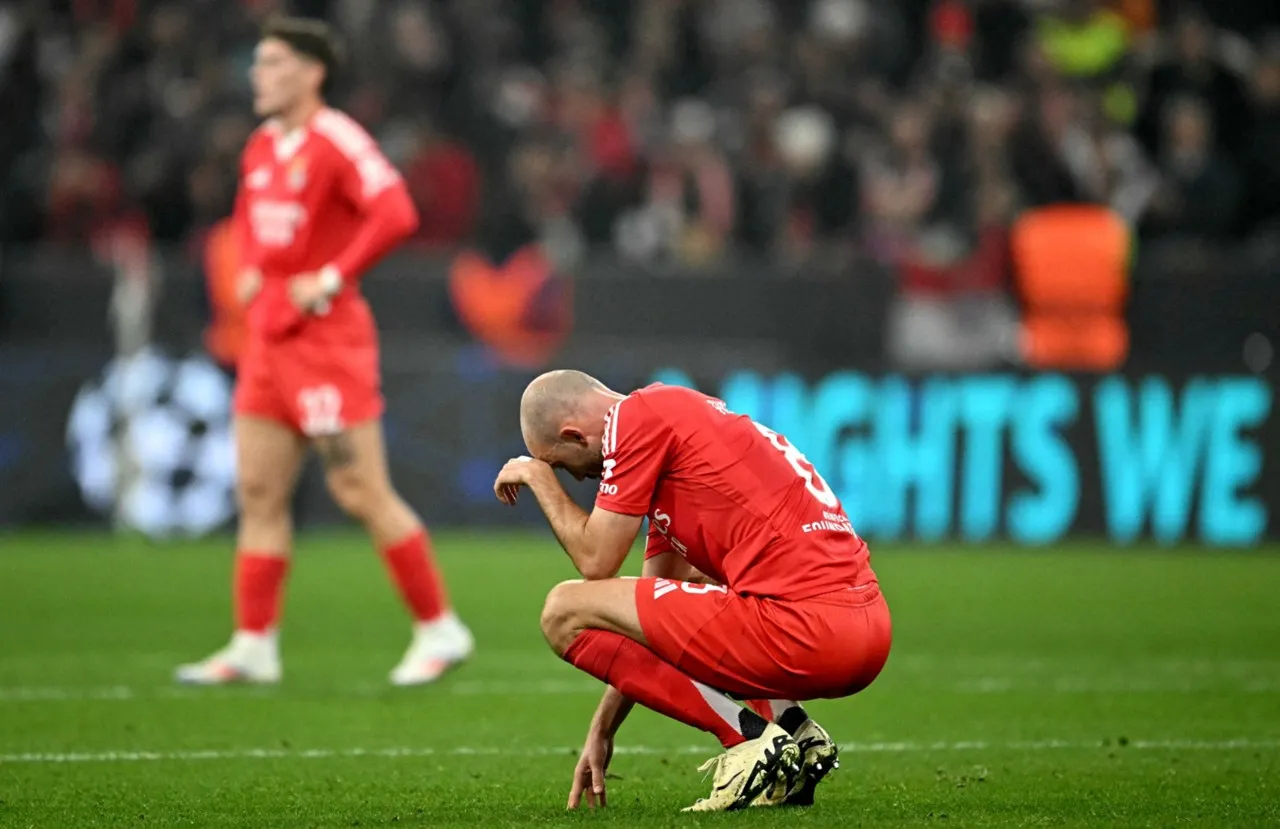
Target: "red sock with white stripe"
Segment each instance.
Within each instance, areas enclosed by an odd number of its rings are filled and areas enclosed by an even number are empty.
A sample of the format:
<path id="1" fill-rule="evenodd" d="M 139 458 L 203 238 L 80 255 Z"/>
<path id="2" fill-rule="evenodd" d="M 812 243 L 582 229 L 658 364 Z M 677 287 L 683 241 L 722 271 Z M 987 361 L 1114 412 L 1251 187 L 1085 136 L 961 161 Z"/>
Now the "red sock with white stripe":
<path id="1" fill-rule="evenodd" d="M 237 631 L 257 635 L 262 635 L 275 628 L 279 621 L 283 588 L 289 567 L 289 559 L 285 557 L 242 550 L 237 553 L 233 582 L 234 612 Z"/>
<path id="2" fill-rule="evenodd" d="M 785 700 L 749 700 L 744 703 L 767 721 L 775 723 L 793 736 L 809 717 L 797 701 Z"/>
<path id="3" fill-rule="evenodd" d="M 619 634 L 607 631 L 587 630 L 578 635 L 562 657 L 581 670 L 614 687 L 625 696 L 661 714 L 714 735 L 726 749 L 762 735 L 766 722 L 754 712 L 741 707 L 722 693 L 696 682 L 643 646 Z"/>
<path id="4" fill-rule="evenodd" d="M 429 538 L 425 529 L 419 529 L 406 538 L 385 548 L 381 552 L 390 574 L 404 602 L 417 622 L 421 623 L 434 621 L 442 617 L 450 608 L 443 581 L 433 555 Z"/>

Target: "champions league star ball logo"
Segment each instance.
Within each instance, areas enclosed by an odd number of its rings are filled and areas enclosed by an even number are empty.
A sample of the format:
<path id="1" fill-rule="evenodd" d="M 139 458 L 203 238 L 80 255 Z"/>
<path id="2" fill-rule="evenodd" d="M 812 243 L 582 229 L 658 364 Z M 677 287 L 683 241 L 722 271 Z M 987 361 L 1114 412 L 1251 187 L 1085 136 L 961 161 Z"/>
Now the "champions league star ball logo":
<path id="1" fill-rule="evenodd" d="M 146 351 L 130 359 L 112 361 L 99 379 L 84 384 L 73 403 L 67 427 L 67 439 L 76 481 L 88 506 L 105 514 L 115 513 L 124 525 L 152 537 L 199 536 L 219 528 L 234 516 L 234 447 L 231 429 L 231 385 L 227 378 L 205 357 L 173 359 L 154 351 Z"/>

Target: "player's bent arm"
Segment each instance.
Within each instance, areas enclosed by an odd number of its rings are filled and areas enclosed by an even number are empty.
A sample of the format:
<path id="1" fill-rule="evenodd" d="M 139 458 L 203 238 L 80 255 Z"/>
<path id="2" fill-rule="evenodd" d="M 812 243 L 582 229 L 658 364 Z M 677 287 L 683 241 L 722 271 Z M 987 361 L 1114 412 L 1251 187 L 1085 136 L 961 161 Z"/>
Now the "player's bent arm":
<path id="1" fill-rule="evenodd" d="M 604 694 L 593 717 L 591 725 L 591 732 L 608 739 L 612 739 L 633 708 L 635 703 L 612 686 L 607 686 Z"/>
<path id="2" fill-rule="evenodd" d="M 238 188 L 231 218 L 231 222 L 236 246 L 239 269 L 244 277 L 254 274 L 260 279 L 261 273 L 259 268 L 260 252 L 256 244 L 251 224 L 246 193 L 243 184 Z"/>
<path id="3" fill-rule="evenodd" d="M 369 203 L 356 233 L 349 243 L 327 267 L 345 281 L 356 280 L 417 229 L 419 222 L 418 214 L 403 184 L 398 183 L 385 189 Z"/>
<path id="4" fill-rule="evenodd" d="M 594 508 L 590 514 L 583 529 L 583 542 L 581 558 L 575 558 L 575 563 L 583 577 L 589 580 L 613 578 L 621 568 L 639 532 L 644 516 L 635 516 L 612 512 L 601 508 Z"/>
<path id="5" fill-rule="evenodd" d="M 644 516 L 616 513 L 597 507 L 589 515 L 571 499 L 560 484 L 551 468 L 539 462 L 531 462 L 527 484 L 536 498 L 554 534 L 580 574 L 587 580 L 600 580 L 614 577 L 621 567 L 639 531 Z"/>

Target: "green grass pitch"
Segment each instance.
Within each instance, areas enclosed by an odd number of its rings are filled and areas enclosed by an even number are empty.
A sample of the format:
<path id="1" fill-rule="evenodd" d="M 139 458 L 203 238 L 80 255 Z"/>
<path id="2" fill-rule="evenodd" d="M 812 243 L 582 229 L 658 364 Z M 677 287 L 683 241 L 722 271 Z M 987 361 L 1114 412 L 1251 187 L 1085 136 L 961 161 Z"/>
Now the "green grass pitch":
<path id="1" fill-rule="evenodd" d="M 436 542 L 457 606 L 477 634 L 478 656 L 433 688 L 400 691 L 386 686 L 386 674 L 407 643 L 408 627 L 375 557 L 360 536 L 310 535 L 300 542 L 285 614 L 285 682 L 277 689 L 181 689 L 169 684 L 172 667 L 221 645 L 228 631 L 228 541 L 160 545 L 88 534 L 0 535 L 0 827 L 193 826 L 207 827 L 560 826 L 1078 826 L 1279 825 L 1280 808 L 1280 550 L 1245 553 L 1074 545 L 1043 550 L 875 547 L 874 561 L 894 615 L 896 639 L 887 669 L 869 690 L 853 699 L 815 703 L 810 708 L 844 746 L 842 767 L 821 786 L 815 808 L 694 817 L 677 811 L 709 791 L 695 767 L 718 748 L 708 736 L 638 711 L 621 733 L 606 812 L 566 814 L 570 770 L 600 689 L 547 651 L 536 624 L 546 588 L 573 573 L 549 534 L 441 534 Z"/>

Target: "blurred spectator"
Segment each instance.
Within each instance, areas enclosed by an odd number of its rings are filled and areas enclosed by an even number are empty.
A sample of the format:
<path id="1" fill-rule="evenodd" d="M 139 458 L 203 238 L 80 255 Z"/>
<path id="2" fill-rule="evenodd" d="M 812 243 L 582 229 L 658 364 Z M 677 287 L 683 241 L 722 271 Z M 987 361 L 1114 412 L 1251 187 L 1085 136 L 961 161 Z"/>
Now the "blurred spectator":
<path id="1" fill-rule="evenodd" d="M 1024 43 L 1035 43 L 1025 36 L 1031 23 L 1030 13 L 1025 4 L 1016 0 L 979 0 L 973 4 L 973 29 L 977 36 L 972 46 L 975 54 L 975 73 L 979 80 L 986 82 L 1007 82 L 1018 69 L 1018 54 Z"/>
<path id="2" fill-rule="evenodd" d="M 1211 111 L 1204 102 L 1193 98 L 1179 98 L 1168 101 L 1161 145 L 1163 149 L 1159 164 L 1160 182 L 1145 223 L 1148 231 L 1174 236 L 1221 240 L 1234 230 L 1240 202 L 1240 187 L 1236 172 L 1228 161 L 1215 149 Z"/>
<path id="3" fill-rule="evenodd" d="M 1245 211 L 1245 224 L 1248 229 L 1267 229 L 1280 234 L 1280 32 L 1271 36 L 1257 63 L 1252 80 L 1253 120 L 1244 143 L 1243 163 L 1247 188 L 1247 201 Z"/>
<path id="4" fill-rule="evenodd" d="M 584 242 L 643 259 L 715 264 L 740 247 L 798 267 L 842 267 L 854 254 L 871 254 L 904 271 L 904 291 L 935 278 L 967 285 L 999 283 L 999 233 L 1025 207 L 1064 202 L 1106 203 L 1150 234 L 1215 238 L 1280 222 L 1280 56 L 1264 44 L 1253 67 L 1242 39 L 1215 27 L 1209 16 L 1265 21 L 1268 13 L 1239 8 L 1186 8 L 1167 21 L 1157 0 L 563 0 L 260 1 L 96 0 L 91 2 L 0 4 L 0 99 L 10 120 L 0 144 L 0 216 L 4 237 L 82 241 L 106 226 L 144 216 L 150 237 L 166 243 L 196 240 L 227 210 L 235 192 L 237 154 L 251 125 L 246 77 L 259 23 L 276 10 L 327 16 L 345 31 L 350 58 L 333 101 L 369 127 L 404 171 L 424 215 L 422 242 L 434 246 L 478 244 L 499 260 L 534 242 L 562 263 L 574 260 Z"/>
<path id="5" fill-rule="evenodd" d="M 1012 139 L 1017 116 L 1016 105 L 1010 95 L 996 88 L 985 88 L 977 91 L 973 98 L 968 126 L 969 168 L 971 185 L 973 189 L 973 208 L 979 232 L 1006 227 L 1016 214 L 1021 199 L 1009 155 L 1009 145 Z"/>
<path id="6" fill-rule="evenodd" d="M 641 258 L 669 255 L 692 265 L 703 264 L 718 254 L 730 238 L 736 214 L 736 196 L 734 182 L 727 159 L 715 145 L 716 125 L 714 113 L 704 101 L 686 98 L 673 106 L 668 138 L 664 147 L 651 159 L 640 207 L 623 219 L 618 228 L 618 244 L 630 255 Z"/>
<path id="7" fill-rule="evenodd" d="M 1030 206 L 1067 202 L 1087 202 L 1109 205 L 1128 221 L 1136 222 L 1144 213 L 1157 185 L 1155 172 L 1136 140 L 1126 132 L 1110 125 L 1103 113 L 1098 94 L 1055 86 L 1043 91 L 1039 97 L 1037 112 L 1024 125 L 1014 147 L 1014 168 Z"/>
<path id="8" fill-rule="evenodd" d="M 430 247 L 455 246 L 470 239 L 478 218 L 481 198 L 481 184 L 478 166 L 470 151 L 462 144 L 445 138 L 429 125 L 422 123 L 418 136 L 419 146 L 406 167 L 405 178 L 411 195 L 420 212 L 421 220 L 416 240 Z"/>
<path id="9" fill-rule="evenodd" d="M 1147 82 L 1145 99 L 1137 126 L 1137 133 L 1147 150 L 1155 157 L 1163 152 L 1162 141 L 1169 134 L 1162 127 L 1163 115 L 1171 99 L 1186 95 L 1198 97 L 1211 109 L 1210 117 L 1226 147 L 1233 152 L 1241 147 L 1249 117 L 1249 108 L 1243 81 L 1224 61 L 1219 46 L 1218 34 L 1210 20 L 1198 9 L 1191 6 L 1178 15 L 1172 34 L 1170 56 L 1153 70 Z"/>
<path id="10" fill-rule="evenodd" d="M 59 153 L 52 163 L 48 189 L 45 234 L 51 240 L 68 244 L 92 240 L 107 230 L 123 211 L 121 182 L 118 172 L 102 159 L 79 149 L 69 148 Z"/>
<path id="11" fill-rule="evenodd" d="M 846 158 L 833 119 L 819 108 L 795 108 L 768 122 L 774 125 L 768 137 L 753 136 L 740 185 L 739 238 L 748 245 L 792 264 L 815 264 L 820 259 L 829 263 L 840 256 L 837 246 L 852 244 L 858 210 L 859 188 L 857 171 Z M 757 105 L 767 108 L 773 105 L 773 99 L 761 99 Z"/>
<path id="12" fill-rule="evenodd" d="M 513 254 L 529 245 L 540 245 L 555 265 L 564 265 L 575 260 L 580 254 L 581 241 L 570 219 L 573 202 L 577 194 L 577 182 L 573 180 L 571 165 L 567 162 L 568 148 L 556 139 L 538 136 L 524 141 L 511 153 L 506 184 L 493 190 L 489 197 L 491 205 L 478 232 L 482 251 L 497 263 L 505 262 Z"/>
<path id="13" fill-rule="evenodd" d="M 456 37 L 451 31 L 444 16 L 433 11 L 431 5 L 401 0 L 389 10 L 389 39 L 387 77 L 379 80 L 381 95 L 390 111 L 400 113 L 416 113 L 424 110 L 439 117 L 449 111 L 456 86 L 460 83 L 459 63 L 454 54 Z"/>
<path id="14" fill-rule="evenodd" d="M 932 149 L 932 122 L 929 112 L 917 102 L 906 102 L 898 108 L 890 119 L 887 142 L 876 151 L 867 155 L 863 172 L 865 184 L 865 206 L 868 216 L 868 243 L 881 259 L 894 262 L 901 261 L 910 253 L 937 205 L 942 183 L 942 171 Z"/>
<path id="15" fill-rule="evenodd" d="M 899 264 L 901 291 L 890 312 L 888 352 L 897 366 L 910 369 L 973 369 L 1000 363 L 1016 356 L 1017 313 L 1007 293 L 1008 263 L 1007 226 L 1018 206 L 1017 188 L 1008 161 L 1008 146 L 1016 122 L 1013 102 L 1007 95 L 992 88 L 977 89 L 959 132 L 952 137 L 960 150 L 957 160 L 961 167 L 950 174 L 963 177 L 972 198 L 965 201 L 963 213 L 972 214 L 972 225 L 962 227 L 953 216 L 922 233 Z"/>

